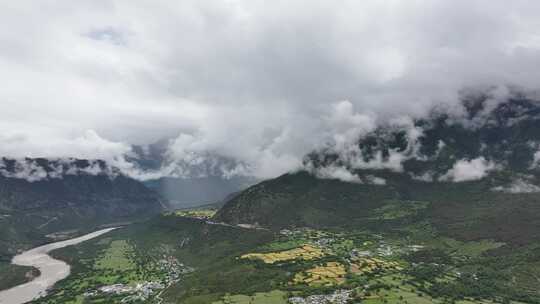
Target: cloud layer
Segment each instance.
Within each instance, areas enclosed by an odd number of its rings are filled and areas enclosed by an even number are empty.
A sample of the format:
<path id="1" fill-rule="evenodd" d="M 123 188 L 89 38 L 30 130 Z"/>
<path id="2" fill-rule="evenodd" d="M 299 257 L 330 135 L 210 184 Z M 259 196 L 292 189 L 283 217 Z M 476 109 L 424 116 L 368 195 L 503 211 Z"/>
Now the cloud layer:
<path id="1" fill-rule="evenodd" d="M 131 152 L 131 144 L 148 144 L 162 138 L 172 138 L 169 156 L 174 160 L 182 161 L 215 155 L 236 160 L 243 166 L 236 169 L 258 177 L 272 177 L 300 166 L 303 154 L 329 143 L 340 146 L 373 129 L 375 124 L 398 116 L 423 114 L 436 103 L 456 104 L 458 92 L 465 87 L 517 85 L 537 90 L 540 76 L 540 22 L 537 17 L 540 4 L 532 1 L 375 1 L 271 1 L 254 0 L 248 1 L 127 1 L 37 2 L 25 1 L 3 1 L 0 5 L 0 16 L 4 25 L 0 31 L 0 80 L 4 84 L 0 94 L 0 157 L 72 157 L 105 159 L 127 171 L 135 169 L 126 160 Z"/>

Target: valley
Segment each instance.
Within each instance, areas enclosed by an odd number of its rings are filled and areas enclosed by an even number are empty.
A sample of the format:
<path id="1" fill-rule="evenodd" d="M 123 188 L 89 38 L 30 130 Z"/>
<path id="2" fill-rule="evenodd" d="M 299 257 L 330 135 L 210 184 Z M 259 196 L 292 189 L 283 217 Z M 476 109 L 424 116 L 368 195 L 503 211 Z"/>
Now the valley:
<path id="1" fill-rule="evenodd" d="M 466 0 L 399 1 L 365 0 L 326 1 L 180 0 L 118 0 L 62 1 L 0 0 L 0 80 L 0 231 L 0 304 L 540 304 L 540 1 Z"/>
<path id="2" fill-rule="evenodd" d="M 448 237 L 441 237 L 428 222 L 414 222 L 404 227 L 408 231 L 388 231 L 383 233 L 366 229 L 345 230 L 340 228 L 315 229 L 306 227 L 286 228 L 274 231 L 216 224 L 198 216 L 212 211 L 199 210 L 195 212 L 167 213 L 146 222 L 132 225 L 82 244 L 54 251 L 52 255 L 73 265 L 72 275 L 55 286 L 49 295 L 35 303 L 202 303 L 223 304 L 228 303 L 251 304 L 390 303 L 536 303 L 540 300 L 533 273 L 522 268 L 535 260 L 540 244 L 531 244 L 517 252 L 505 250 L 508 244 L 487 239 L 472 241 L 461 241 Z M 381 209 L 401 218 L 414 216 L 406 202 L 394 202 L 386 207 L 374 209 L 371 214 L 374 219 L 382 220 Z M 419 224 L 423 226 L 422 231 L 418 231 Z"/>

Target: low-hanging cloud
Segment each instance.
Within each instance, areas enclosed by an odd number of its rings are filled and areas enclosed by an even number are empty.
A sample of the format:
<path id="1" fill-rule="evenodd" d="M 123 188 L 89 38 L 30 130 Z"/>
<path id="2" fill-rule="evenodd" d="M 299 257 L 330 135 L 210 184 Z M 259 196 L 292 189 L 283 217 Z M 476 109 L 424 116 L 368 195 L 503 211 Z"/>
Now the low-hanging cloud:
<path id="1" fill-rule="evenodd" d="M 75 175 L 89 175 L 94 176 L 101 175 L 106 176 L 112 179 L 116 178 L 121 172 L 118 168 L 110 165 L 109 163 L 97 160 L 79 160 L 70 158 L 48 159 L 47 160 L 26 158 L 22 159 L 12 159 L 0 158 L 0 176 L 8 178 L 12 178 L 25 180 L 29 182 L 33 182 L 56 179 L 62 179 L 66 176 Z"/>
<path id="2" fill-rule="evenodd" d="M 497 186 L 492 188 L 493 191 L 497 191 L 502 192 L 515 194 L 524 193 L 536 193 L 540 192 L 540 187 L 531 182 L 523 178 L 519 178 L 512 181 L 509 185 L 503 186 Z"/>
<path id="3" fill-rule="evenodd" d="M 378 1 L 374 0 L 337 2 L 237 0 L 215 2 L 189 0 L 177 1 L 41 2 L 23 0 L 0 3 L 0 15 L 4 25 L 0 32 L 0 80 L 4 85 L 0 93 L 0 157 L 73 157 L 105 160 L 141 179 L 186 173 L 182 163 L 211 162 L 213 158 L 233 159 L 237 165 L 222 168 L 224 174 L 247 174 L 263 178 L 272 177 L 301 166 L 304 153 L 330 144 L 347 150 L 350 141 L 393 117 L 425 114 L 434 104 L 456 104 L 462 87 L 515 85 L 538 90 L 540 54 L 540 23 L 537 17 L 540 3 L 529 1 Z M 142 171 L 129 160 L 132 144 L 148 144 L 163 138 L 170 138 L 169 160 L 160 171 Z M 385 167 L 399 172 L 403 154 L 394 154 L 391 163 L 356 163 L 357 168 Z"/>
<path id="4" fill-rule="evenodd" d="M 439 178 L 439 181 L 446 181 L 461 182 L 477 180 L 481 179 L 487 175 L 490 171 L 495 169 L 498 167 L 492 162 L 487 160 L 483 157 L 479 157 L 471 160 L 462 159 L 464 160 L 458 160 L 448 172 Z"/>

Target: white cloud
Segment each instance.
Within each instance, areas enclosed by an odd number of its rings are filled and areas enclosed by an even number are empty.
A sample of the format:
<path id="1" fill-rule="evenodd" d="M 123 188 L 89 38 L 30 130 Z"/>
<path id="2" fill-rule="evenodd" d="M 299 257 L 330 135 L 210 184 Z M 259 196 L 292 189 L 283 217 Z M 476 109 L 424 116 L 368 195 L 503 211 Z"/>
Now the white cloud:
<path id="1" fill-rule="evenodd" d="M 61 179 L 68 175 L 76 175 L 83 174 L 96 176 L 97 175 L 104 175 L 113 178 L 117 177 L 119 173 L 117 168 L 105 163 L 94 160 L 90 160 L 86 166 L 77 164 L 75 159 L 52 159 L 46 164 L 40 163 L 35 159 L 8 159 L 0 158 L 0 175 L 7 178 L 23 179 L 29 182 L 33 182 L 52 179 Z"/>
<path id="2" fill-rule="evenodd" d="M 331 107 L 330 115 L 324 118 L 327 128 L 328 135 L 332 140 L 332 148 L 336 150 L 343 150 L 348 148 L 347 146 L 356 141 L 361 136 L 372 130 L 376 127 L 376 116 L 372 113 L 359 113 L 355 111 L 354 106 L 350 101 L 345 100 L 332 104 Z"/>
<path id="3" fill-rule="evenodd" d="M 346 182 L 362 184 L 363 182 L 361 178 L 357 175 L 352 173 L 344 167 L 336 166 L 327 166 L 319 168 L 311 168 L 310 170 L 317 178 L 326 179 L 335 179 Z"/>
<path id="4" fill-rule="evenodd" d="M 419 151 L 420 144 L 418 140 L 422 133 L 421 129 L 414 126 L 410 117 L 400 116 L 389 121 L 387 125 L 389 129 L 395 128 L 405 131 L 406 135 L 407 145 L 403 150 L 397 149 L 388 149 L 388 155 L 384 156 L 382 151 L 375 152 L 368 160 L 364 159 L 364 154 L 361 150 L 358 144 L 358 140 L 361 135 L 365 135 L 368 131 L 372 131 L 377 125 L 374 120 L 365 120 L 360 131 L 356 131 L 345 139 L 339 142 L 334 141 L 334 145 L 330 146 L 330 151 L 338 155 L 339 160 L 355 169 L 369 169 L 374 170 L 385 169 L 397 172 L 403 172 L 403 162 L 414 157 L 420 158 Z"/>
<path id="5" fill-rule="evenodd" d="M 14 169 L 12 172 L 6 170 L 4 162 L 1 158 L 0 160 L 0 175 L 11 178 L 24 179 L 30 182 L 38 181 L 47 178 L 48 176 L 47 172 L 40 166 L 39 166 L 34 162 L 16 161 Z M 58 175 L 54 174 L 55 175 L 51 175 L 55 177 Z"/>
<path id="6" fill-rule="evenodd" d="M 477 180 L 481 179 L 486 176 L 489 171 L 496 169 L 496 165 L 492 162 L 487 160 L 483 157 L 479 157 L 471 160 L 462 159 L 464 160 L 458 160 L 449 171 L 446 172 L 443 176 L 439 177 L 439 181 L 446 181 L 461 182 L 468 181 Z"/>
<path id="7" fill-rule="evenodd" d="M 411 177 L 415 180 L 426 182 L 433 182 L 434 180 L 434 173 L 430 171 L 429 171 L 427 172 L 426 172 L 421 175 L 412 175 Z"/>
<path id="8" fill-rule="evenodd" d="M 383 178 L 371 175 L 366 175 L 365 178 L 368 184 L 379 185 L 386 185 L 386 180 Z"/>
<path id="9" fill-rule="evenodd" d="M 492 188 L 493 191 L 497 191 L 509 193 L 535 193 L 540 192 L 540 187 L 529 182 L 523 179 L 515 179 L 510 185 L 506 186 L 499 186 Z"/>
<path id="10" fill-rule="evenodd" d="M 334 179 L 346 182 L 353 183 L 361 184 L 380 185 L 386 185 L 386 179 L 372 175 L 366 175 L 362 177 L 345 167 L 337 165 L 332 165 L 320 167 L 315 167 L 309 164 L 303 168 L 309 172 L 316 177 L 322 179 Z"/>
<path id="11" fill-rule="evenodd" d="M 540 151 L 536 151 L 533 155 L 533 159 L 532 163 L 530 167 L 531 169 L 538 168 L 540 164 Z M 530 144 L 534 147 L 538 146 L 536 144 L 532 143 Z"/>
<path id="12" fill-rule="evenodd" d="M 57 157 L 104 158 L 131 172 L 136 169 L 123 161 L 131 143 L 147 144 L 162 138 L 179 138 L 170 153 L 182 161 L 192 161 L 191 155 L 217 155 L 235 159 L 257 177 L 271 177 L 297 167 L 306 152 L 331 142 L 345 149 L 350 141 L 373 128 L 373 124 L 395 116 L 421 115 L 434 103 L 454 104 L 462 87 L 493 85 L 500 88 L 492 102 L 504 95 L 504 85 L 515 84 L 536 90 L 540 72 L 537 68 L 540 57 L 540 23 L 537 16 L 540 4 L 532 1 L 423 1 L 380 1 L 376 0 L 335 2 L 238 0 L 217 2 L 192 0 L 171 1 L 40 2 L 21 0 L 0 3 L 0 17 L 4 25 L 0 31 L 0 82 L 4 84 L 0 94 L 0 155 L 16 157 L 37 156 Z M 389 163 L 381 165 L 397 171 L 404 156 L 394 153 Z M 88 134 L 86 130 L 94 130 L 99 136 Z M 360 166 L 381 166 L 378 162 Z M 193 140 L 184 144 L 186 135 Z"/>

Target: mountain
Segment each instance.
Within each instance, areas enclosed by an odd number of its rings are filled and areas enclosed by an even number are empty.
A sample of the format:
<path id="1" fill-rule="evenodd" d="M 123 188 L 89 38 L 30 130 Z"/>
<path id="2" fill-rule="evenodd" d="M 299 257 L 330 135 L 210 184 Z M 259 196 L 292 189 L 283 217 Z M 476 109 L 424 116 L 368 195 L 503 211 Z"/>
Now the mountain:
<path id="1" fill-rule="evenodd" d="M 231 159 L 210 154 L 191 156 L 195 158 L 188 160 L 176 160 L 168 154 L 171 141 L 164 139 L 152 144 L 144 146 L 133 145 L 133 150 L 136 156 L 129 159 L 140 167 L 143 171 L 156 172 L 155 177 L 144 181 L 145 185 L 158 193 L 169 202 L 172 208 L 182 208 L 198 206 L 222 201 L 230 194 L 244 189 L 258 181 L 253 177 L 241 175 L 231 175 L 226 173 L 235 169 L 238 164 Z"/>
<path id="2" fill-rule="evenodd" d="M 39 158 L 35 159 L 4 159 L 0 159 L 0 257 L 7 259 L 18 250 L 50 240 L 46 235 L 60 231 L 89 229 L 102 224 L 130 221 L 145 218 L 162 211 L 163 207 L 159 196 L 140 182 L 125 176 L 118 170 L 102 161 L 94 161 L 74 159 L 60 159 L 52 160 Z"/>
<path id="3" fill-rule="evenodd" d="M 221 176 L 207 176 L 203 177 L 181 178 L 165 177 L 155 180 L 146 181 L 145 185 L 149 188 L 155 191 L 165 198 L 173 208 L 181 208 L 198 206 L 210 203 L 220 202 L 227 198 L 232 193 L 237 192 L 246 188 L 253 183 L 253 179 L 248 177 L 239 176 L 228 178 L 224 178 Z"/>
<path id="4" fill-rule="evenodd" d="M 231 200 L 215 215 L 214 220 L 234 224 L 245 223 L 278 229 L 288 227 L 368 227 L 375 230 L 399 229 L 414 222 L 427 221 L 444 235 L 464 240 L 495 239 L 517 245 L 540 240 L 540 172 L 536 166 L 540 144 L 540 103 L 517 94 L 503 102 L 493 101 L 488 95 L 472 96 L 464 99 L 461 111 L 448 111 L 434 110 L 428 118 L 416 119 L 404 125 L 384 125 L 363 136 L 352 146 L 338 150 L 332 146 L 306 155 L 304 170 L 288 174 L 250 187 Z M 418 209 L 414 218 L 406 217 L 383 221 L 373 219 L 380 208 Z"/>

